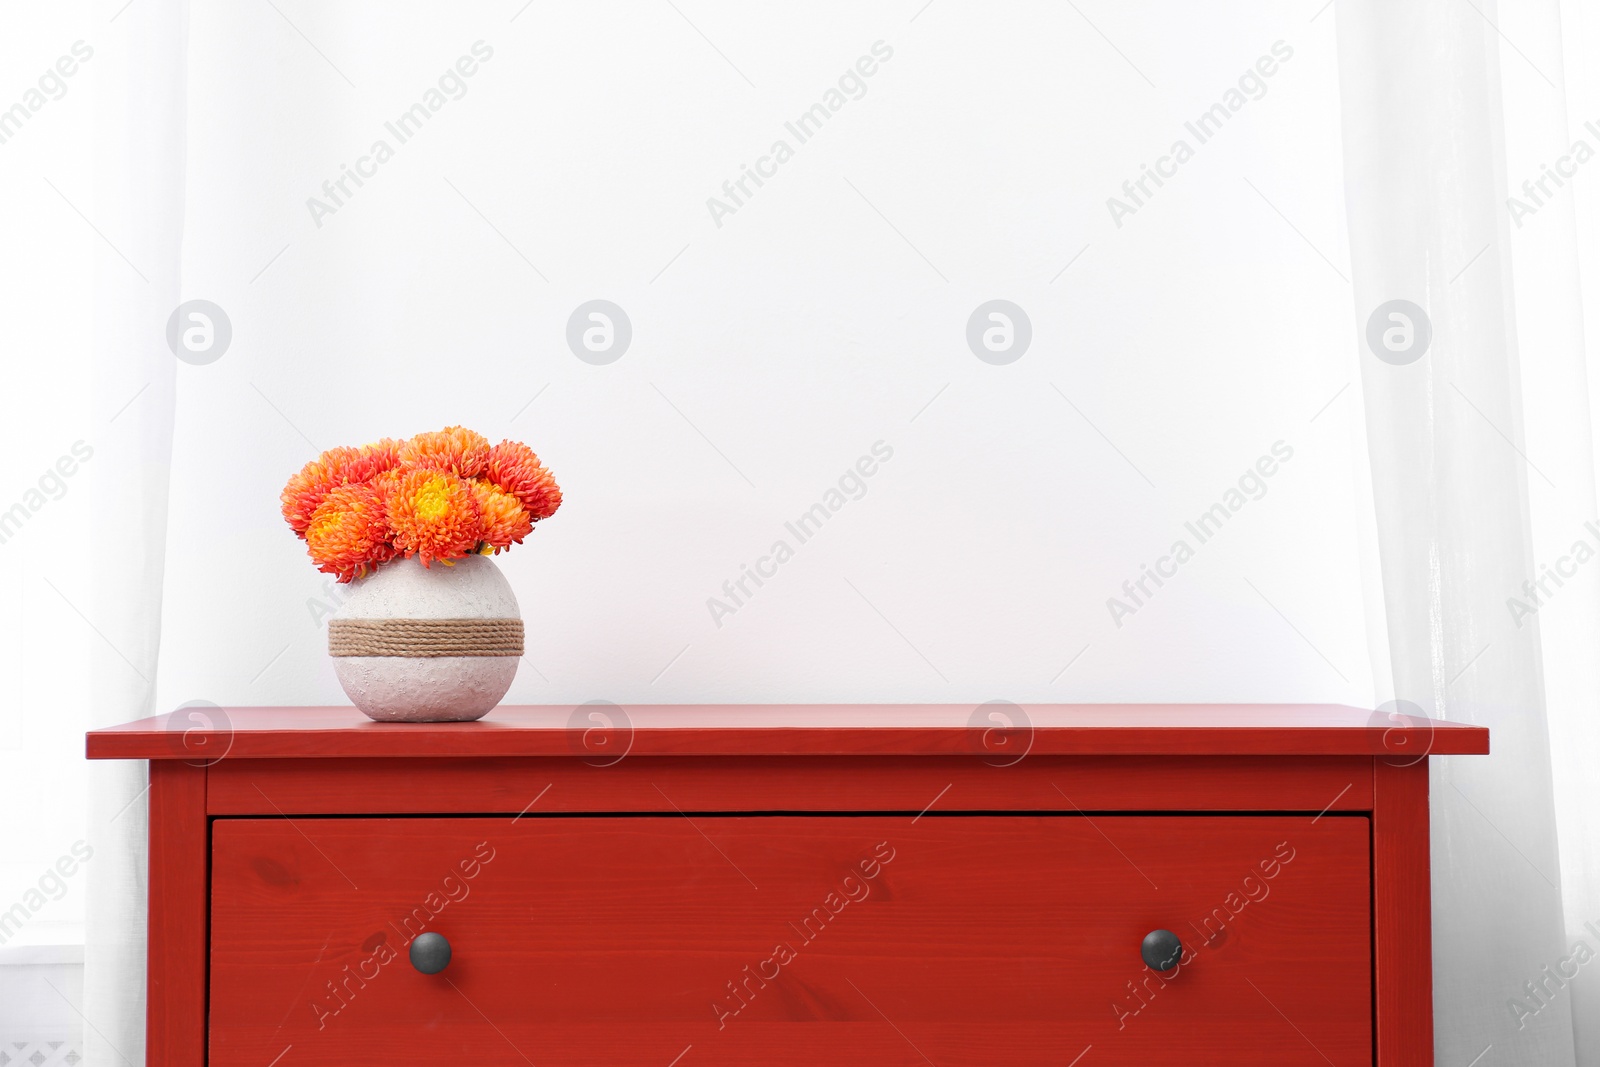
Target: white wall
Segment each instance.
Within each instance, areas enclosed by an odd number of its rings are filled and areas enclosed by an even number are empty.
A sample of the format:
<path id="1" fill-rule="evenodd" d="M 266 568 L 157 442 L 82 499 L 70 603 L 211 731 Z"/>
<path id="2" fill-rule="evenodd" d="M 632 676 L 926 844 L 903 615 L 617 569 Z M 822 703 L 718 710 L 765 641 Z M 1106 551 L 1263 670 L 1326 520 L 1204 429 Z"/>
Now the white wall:
<path id="1" fill-rule="evenodd" d="M 280 483 L 319 448 L 458 422 L 527 441 L 548 461 L 568 493 L 564 509 L 503 561 L 530 619 L 529 655 L 509 699 L 519 702 L 869 700 L 1372 700 L 1356 544 L 1363 514 L 1348 310 L 1331 12 L 1313 22 L 1268 3 L 1145 10 L 1030 4 L 983 8 L 940 0 L 930 4 L 813 4 L 785 13 L 716 3 L 532 5 L 378 18 L 291 3 L 283 8 L 326 59 L 266 6 L 253 20 L 195 10 L 187 296 L 215 300 L 231 315 L 235 340 L 219 362 L 181 369 L 161 705 L 341 702 L 312 610 L 323 584 L 275 513 Z M 1294 457 L 1138 614 L 1115 626 L 1105 603 L 1281 439 Z M 706 603 L 880 439 L 894 458 L 738 612 L 716 625 Z M 320 228 L 306 204 L 397 117 L 480 39 L 494 58 Z M 632 346 L 608 367 L 581 363 L 563 342 L 568 314 L 595 296 L 617 302 L 633 322 Z M 993 297 L 1026 309 L 1034 341 L 1016 363 L 989 366 L 966 347 L 966 318 Z M 800 145 L 784 129 L 880 40 L 894 53 L 811 141 Z M 1294 53 L 1211 142 L 1183 130 L 1281 40 Z M 1105 202 L 1182 137 L 1195 157 L 1119 228 Z M 719 228 L 705 202 L 782 136 L 797 151 Z"/>

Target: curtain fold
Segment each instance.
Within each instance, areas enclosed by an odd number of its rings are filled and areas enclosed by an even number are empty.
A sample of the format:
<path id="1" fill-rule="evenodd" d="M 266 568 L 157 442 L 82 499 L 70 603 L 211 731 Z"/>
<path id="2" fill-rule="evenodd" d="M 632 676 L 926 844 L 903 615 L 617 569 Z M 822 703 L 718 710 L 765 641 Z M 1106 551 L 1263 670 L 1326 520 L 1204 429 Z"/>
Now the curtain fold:
<path id="1" fill-rule="evenodd" d="M 1600 89 L 1592 74 L 1600 48 L 1600 7 L 1591 0 L 1530 0 L 1502 10 L 1498 25 L 1525 49 L 1530 60 L 1513 59 L 1524 76 L 1506 80 L 1506 186 L 1522 375 L 1525 451 L 1542 473 L 1529 481 L 1535 565 L 1522 588 L 1507 598 L 1508 618 L 1538 619 L 1555 796 L 1567 948 L 1549 964 L 1564 984 L 1556 994 L 1570 1000 L 1578 1064 L 1600 1065 L 1600 986 L 1575 959 L 1585 950 L 1600 955 L 1600 794 L 1591 765 L 1600 743 L 1600 583 L 1600 568 L 1591 563 L 1600 546 L 1600 512 L 1594 430 L 1597 377 L 1588 366 L 1585 311 L 1600 311 L 1593 299 L 1600 237 L 1594 189 L 1577 160 L 1600 149 Z"/>
<path id="2" fill-rule="evenodd" d="M 177 359 L 165 344 L 166 320 L 180 300 L 184 194 L 188 6 L 183 0 L 144 0 L 119 18 L 120 42 L 102 49 L 96 64 L 98 141 L 93 216 L 121 255 L 100 257 L 96 270 L 94 485 L 100 512 L 119 521 L 97 523 L 93 532 L 91 620 L 100 635 L 91 659 L 94 725 L 108 725 L 153 714 L 159 644 Z M 144 1062 L 147 819 L 145 763 L 99 760 L 92 765 L 89 839 L 94 859 L 88 866 L 83 1017 L 87 1067 L 137 1067 Z"/>
<path id="3" fill-rule="evenodd" d="M 1548 479 L 1527 455 L 1509 217 L 1505 207 L 1505 116 L 1494 9 L 1446 0 L 1347 0 L 1337 9 L 1348 219 L 1356 318 L 1394 697 L 1401 708 L 1491 727 L 1493 756 L 1437 758 L 1432 773 L 1435 1039 L 1438 1063 L 1575 1064 L 1570 998 L 1547 982 L 1548 996 L 1533 997 L 1523 983 L 1537 983 L 1567 953 L 1540 619 L 1512 621 L 1506 601 L 1536 569 L 1529 494 Z"/>

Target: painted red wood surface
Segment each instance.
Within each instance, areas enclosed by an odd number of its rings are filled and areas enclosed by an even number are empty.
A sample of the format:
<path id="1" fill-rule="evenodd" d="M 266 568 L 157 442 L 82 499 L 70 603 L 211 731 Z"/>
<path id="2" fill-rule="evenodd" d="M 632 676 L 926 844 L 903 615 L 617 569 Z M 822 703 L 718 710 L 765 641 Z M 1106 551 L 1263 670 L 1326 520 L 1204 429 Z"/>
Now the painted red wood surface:
<path id="1" fill-rule="evenodd" d="M 205 1052 L 207 991 L 204 962 L 207 949 L 207 917 L 209 901 L 209 848 L 205 810 L 205 767 L 178 762 L 160 762 L 150 767 L 148 919 L 146 1061 L 163 1067 L 202 1067 Z"/>
<path id="2" fill-rule="evenodd" d="M 1030 705 L 1017 710 L 1015 705 L 695 705 L 649 706 L 584 705 L 544 707 L 500 707 L 479 723 L 376 724 L 349 707 L 218 709 L 211 729 L 196 729 L 192 716 L 161 716 L 88 734 L 89 758 L 194 759 L 197 751 L 245 758 L 423 756 L 489 757 L 582 755 L 592 757 L 622 750 L 638 756 L 695 755 L 978 755 L 1004 758 L 1021 749 L 1035 755 L 1399 755 L 1487 753 L 1487 729 L 1423 718 L 1400 721 L 1365 709 L 1326 705 Z M 995 728 L 1002 720 L 1017 724 L 1012 731 Z"/>
<path id="3" fill-rule="evenodd" d="M 1373 1049 L 1369 898 L 1369 820 L 1363 816 L 710 816 L 576 817 L 531 815 L 515 818 L 218 819 L 214 822 L 210 1064 L 214 1067 L 392 1067 L 396 1062 L 555 1067 L 661 1065 L 1029 1067 L 1070 1064 L 1370 1065 Z M 1179 932 L 1192 957 L 1167 982 L 1150 975 L 1139 958 L 1139 939 L 1158 926 Z M 456 957 L 443 974 L 425 977 L 406 962 L 406 941 L 424 927 L 449 937 Z"/>
<path id="4" fill-rule="evenodd" d="M 1375 761 L 1375 808 L 1373 816 L 1374 940 L 1379 1062 L 1386 1064 L 1432 1064 L 1433 1056 L 1429 794 L 1429 768 L 1426 759 L 1412 764 Z"/>
<path id="5" fill-rule="evenodd" d="M 969 757 L 640 757 L 601 767 L 570 758 L 490 759 L 225 759 L 210 768 L 207 809 L 215 815 L 582 812 L 823 811 L 1217 811 L 1370 811 L 1373 803 L 1373 760 L 1362 757 L 1030 757 L 1017 764 L 1000 768 Z"/>

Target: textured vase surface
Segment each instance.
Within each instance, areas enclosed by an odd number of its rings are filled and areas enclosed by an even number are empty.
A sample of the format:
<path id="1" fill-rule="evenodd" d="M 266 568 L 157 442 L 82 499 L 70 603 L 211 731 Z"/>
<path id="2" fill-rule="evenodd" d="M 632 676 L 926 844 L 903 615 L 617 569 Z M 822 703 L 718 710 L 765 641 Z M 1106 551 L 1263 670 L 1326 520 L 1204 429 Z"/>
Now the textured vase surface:
<path id="1" fill-rule="evenodd" d="M 352 703 L 373 720 L 396 722 L 472 721 L 483 717 L 505 697 L 517 670 L 521 652 L 520 611 L 510 585 L 490 556 L 473 555 L 449 564 L 436 560 L 426 569 L 413 557 L 388 562 L 371 575 L 351 582 L 351 592 L 330 621 L 330 650 L 336 675 Z M 338 655 L 351 647 L 351 632 L 375 634 L 376 648 L 408 643 L 405 655 Z M 498 645 L 481 637 L 484 630 L 506 631 L 515 625 L 514 655 L 502 635 Z M 475 654 L 443 654 L 429 647 L 429 632 L 440 634 L 438 648 L 473 647 Z"/>

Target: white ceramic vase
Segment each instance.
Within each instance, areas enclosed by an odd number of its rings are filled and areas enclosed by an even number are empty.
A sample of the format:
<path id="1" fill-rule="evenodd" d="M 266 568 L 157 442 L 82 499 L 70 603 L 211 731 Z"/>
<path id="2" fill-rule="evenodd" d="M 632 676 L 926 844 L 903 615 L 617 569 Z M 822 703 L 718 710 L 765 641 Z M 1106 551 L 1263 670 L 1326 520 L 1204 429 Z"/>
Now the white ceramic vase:
<path id="1" fill-rule="evenodd" d="M 435 560 L 426 569 L 416 558 L 399 558 L 382 565 L 374 574 L 351 582 L 351 592 L 329 622 L 330 652 L 336 675 L 350 700 L 371 719 L 390 722 L 472 721 L 481 718 L 498 704 L 510 687 L 522 654 L 521 619 L 517 601 L 508 582 L 490 556 L 472 555 L 449 564 Z"/>

